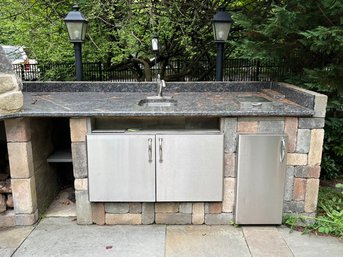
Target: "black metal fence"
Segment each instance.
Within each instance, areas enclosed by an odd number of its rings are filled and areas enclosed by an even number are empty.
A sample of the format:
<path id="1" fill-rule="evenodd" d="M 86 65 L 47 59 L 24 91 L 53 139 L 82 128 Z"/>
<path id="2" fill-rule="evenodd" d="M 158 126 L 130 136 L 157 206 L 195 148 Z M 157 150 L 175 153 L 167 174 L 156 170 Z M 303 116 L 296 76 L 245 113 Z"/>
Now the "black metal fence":
<path id="1" fill-rule="evenodd" d="M 271 81 L 281 79 L 292 74 L 291 65 L 289 61 L 283 61 L 260 59 L 226 59 L 224 66 L 224 81 Z M 74 63 L 42 63 L 38 64 L 17 64 L 13 65 L 15 72 L 24 80 L 59 81 L 71 81 L 75 80 L 75 67 Z M 108 67 L 99 61 L 95 63 L 83 63 L 83 80 L 88 81 L 103 81 L 126 82 L 131 82 L 136 81 L 141 78 L 135 70 L 128 68 L 118 68 Z M 214 64 L 207 61 L 198 61 L 195 67 L 192 67 L 192 72 L 182 76 L 176 76 L 176 80 L 183 81 L 211 81 L 215 80 L 215 68 Z M 187 68 L 190 64 L 186 61 L 178 60 L 173 60 L 169 62 L 164 71 L 165 77 L 176 75 Z M 161 68 L 158 64 L 150 68 L 154 77 L 161 72 Z"/>

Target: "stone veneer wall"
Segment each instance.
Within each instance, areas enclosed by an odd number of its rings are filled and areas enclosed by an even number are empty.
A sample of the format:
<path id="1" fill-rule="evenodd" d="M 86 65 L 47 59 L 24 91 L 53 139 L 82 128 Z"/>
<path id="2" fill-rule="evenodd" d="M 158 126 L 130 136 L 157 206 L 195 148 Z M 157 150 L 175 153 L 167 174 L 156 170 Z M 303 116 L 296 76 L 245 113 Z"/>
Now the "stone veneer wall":
<path id="1" fill-rule="evenodd" d="M 47 163 L 47 159 L 49 155 L 53 152 L 54 148 L 52 141 L 52 137 L 53 129 L 52 119 L 37 118 L 33 118 L 30 120 L 31 130 L 32 153 L 33 159 L 33 166 L 35 178 L 37 201 L 37 205 L 39 213 L 43 213 L 49 206 L 56 196 L 59 191 L 59 187 L 56 172 L 58 172 L 53 165 Z"/>
<path id="2" fill-rule="evenodd" d="M 30 119 L 22 118 L 14 119 L 5 120 L 5 124 L 8 150 L 10 169 L 12 190 L 14 205 L 14 212 L 8 213 L 7 220 L 7 224 L 2 224 L 6 226 L 17 225 L 29 225 L 33 224 L 38 220 L 38 215 L 36 189 L 33 160 L 31 137 Z"/>
<path id="3" fill-rule="evenodd" d="M 38 211 L 42 213 L 52 201 L 56 195 L 58 190 L 56 175 L 50 168 L 46 160 L 51 153 L 53 149 L 51 141 L 51 135 L 52 127 L 49 119 L 28 118 L 6 119 L 5 124 L 10 167 L 11 179 L 14 207 L 14 211 L 7 211 L 4 215 L 0 215 L 0 227 L 4 227 L 18 225 L 33 225 L 38 219 Z"/>
<path id="4" fill-rule="evenodd" d="M 255 117 L 221 118 L 221 129 L 224 133 L 224 189 L 222 202 L 173 203 L 89 203 L 88 198 L 88 178 L 86 144 L 87 118 L 72 118 L 70 122 L 75 183 L 77 220 L 79 224 L 154 224 L 228 224 L 234 217 L 236 177 L 236 156 L 237 134 L 242 133 L 286 133 L 288 137 L 287 169 L 284 200 L 284 213 L 300 213 L 307 216 L 314 216 L 316 210 L 319 185 L 320 167 L 324 133 L 324 118 L 327 98 L 323 95 L 315 94 L 315 116 L 310 118 L 286 117 Z"/>

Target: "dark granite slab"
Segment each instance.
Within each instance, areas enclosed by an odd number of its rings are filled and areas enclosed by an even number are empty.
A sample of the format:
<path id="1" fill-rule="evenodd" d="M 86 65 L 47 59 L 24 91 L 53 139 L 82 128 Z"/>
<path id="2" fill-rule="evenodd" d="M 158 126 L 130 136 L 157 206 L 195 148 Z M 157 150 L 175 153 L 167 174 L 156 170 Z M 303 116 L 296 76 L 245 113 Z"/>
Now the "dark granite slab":
<path id="1" fill-rule="evenodd" d="M 17 117 L 66 117 L 97 116 L 210 116 L 214 117 L 241 116 L 295 116 L 308 117 L 314 114 L 313 108 L 314 96 L 303 92 L 298 92 L 291 88 L 287 88 L 271 82 L 174 82 L 168 82 L 163 94 L 174 98 L 177 102 L 176 106 L 164 107 L 138 106 L 139 101 L 149 96 L 154 96 L 157 87 L 156 83 L 151 82 L 143 83 L 88 82 L 29 82 L 24 84 L 23 90 L 24 98 L 24 106 L 22 111 L 12 114 L 0 116 L 1 119 Z M 250 102 L 240 103 L 238 96 L 263 96 L 271 101 L 254 107 Z M 262 89 L 271 89 L 286 95 L 284 99 L 275 99 L 261 93 Z"/>
<path id="2" fill-rule="evenodd" d="M 208 116 L 216 117 L 237 116 L 309 116 L 313 115 L 313 110 L 298 105 L 286 100 L 275 101 L 264 104 L 258 108 L 241 104 L 237 99 L 238 96 L 257 95 L 261 93 L 223 92 L 188 92 L 166 93 L 166 95 L 171 96 L 177 101 L 177 105 L 170 107 L 158 107 L 138 106 L 140 100 L 152 94 L 148 93 L 97 92 L 28 92 L 24 94 L 24 109 L 20 112 L 9 115 L 3 118 L 20 117 L 48 117 L 115 116 Z"/>

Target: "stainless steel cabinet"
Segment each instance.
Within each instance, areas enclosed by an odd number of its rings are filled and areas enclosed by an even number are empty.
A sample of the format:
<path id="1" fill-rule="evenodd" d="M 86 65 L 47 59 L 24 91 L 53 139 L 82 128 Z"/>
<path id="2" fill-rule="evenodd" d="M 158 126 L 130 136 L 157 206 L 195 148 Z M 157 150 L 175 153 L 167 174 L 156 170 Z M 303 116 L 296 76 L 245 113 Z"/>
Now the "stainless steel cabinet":
<path id="1" fill-rule="evenodd" d="M 157 201 L 222 201 L 223 179 L 223 135 L 182 135 L 176 134 L 174 135 L 156 135 L 156 142 L 157 146 L 156 151 L 156 183 Z"/>
<path id="2" fill-rule="evenodd" d="M 143 134 L 93 134 L 87 136 L 88 165 L 89 175 L 89 189 L 90 201 L 106 201 L 121 202 L 134 201 L 138 202 L 161 201 L 222 201 L 223 182 L 223 134 L 154 134 L 149 135 Z"/>
<path id="3" fill-rule="evenodd" d="M 286 135 L 268 135 L 262 134 L 258 135 L 254 135 L 239 135 L 238 149 L 237 178 L 237 186 L 236 205 L 235 222 L 238 224 L 281 224 L 282 218 L 283 199 L 286 167 Z"/>
<path id="4" fill-rule="evenodd" d="M 155 135 L 133 135 L 97 134 L 97 135 L 87 135 L 88 168 L 89 174 L 89 191 L 90 201 L 120 201 L 151 202 L 155 201 Z"/>

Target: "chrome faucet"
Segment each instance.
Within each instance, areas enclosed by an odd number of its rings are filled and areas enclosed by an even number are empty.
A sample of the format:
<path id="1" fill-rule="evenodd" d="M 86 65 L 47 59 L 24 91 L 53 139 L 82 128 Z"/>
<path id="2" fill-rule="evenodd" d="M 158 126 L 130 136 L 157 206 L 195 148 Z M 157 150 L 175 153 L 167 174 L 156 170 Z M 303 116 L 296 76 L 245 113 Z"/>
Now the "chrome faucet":
<path id="1" fill-rule="evenodd" d="M 160 79 L 160 74 L 158 74 L 157 77 L 157 97 L 162 97 L 163 95 L 163 93 L 162 92 L 164 87 L 166 87 L 166 85 L 165 81 Z"/>

